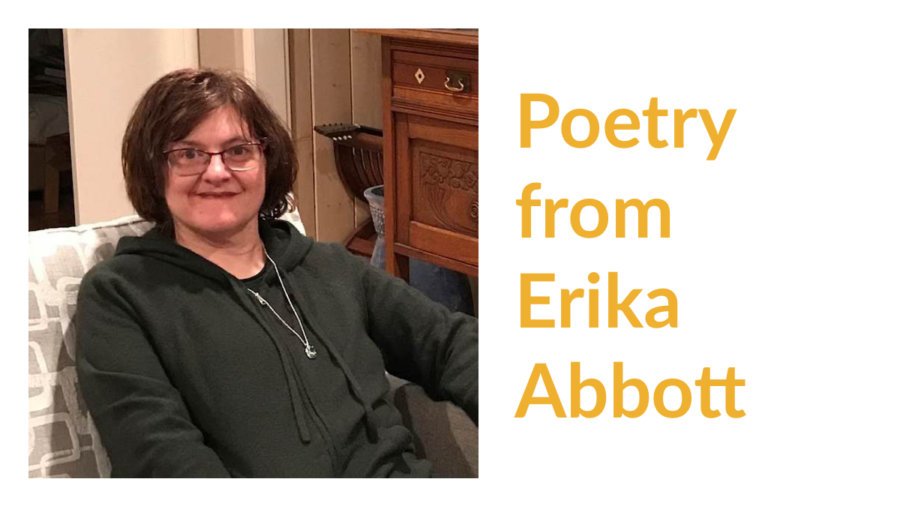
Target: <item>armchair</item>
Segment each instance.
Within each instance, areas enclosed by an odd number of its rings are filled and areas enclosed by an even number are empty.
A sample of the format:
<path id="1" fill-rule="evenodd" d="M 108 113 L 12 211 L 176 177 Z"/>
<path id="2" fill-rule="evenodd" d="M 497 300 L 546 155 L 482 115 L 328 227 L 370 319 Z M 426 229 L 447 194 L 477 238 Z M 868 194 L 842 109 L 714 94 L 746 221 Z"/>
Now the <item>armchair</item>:
<path id="1" fill-rule="evenodd" d="M 79 392 L 75 368 L 75 328 L 72 324 L 80 282 L 85 273 L 95 264 L 112 256 L 120 237 L 139 235 L 151 228 L 151 224 L 133 215 L 109 222 L 29 233 L 29 477 L 109 477 L 111 466 L 99 436 Z M 429 399 L 421 388 L 396 378 L 390 378 L 393 398 L 407 425 L 413 432 L 419 455 L 432 461 L 437 475 L 461 477 L 477 476 L 477 430 L 462 411 L 448 403 L 437 403 Z M 299 216 L 294 213 L 283 217 L 303 231 Z"/>

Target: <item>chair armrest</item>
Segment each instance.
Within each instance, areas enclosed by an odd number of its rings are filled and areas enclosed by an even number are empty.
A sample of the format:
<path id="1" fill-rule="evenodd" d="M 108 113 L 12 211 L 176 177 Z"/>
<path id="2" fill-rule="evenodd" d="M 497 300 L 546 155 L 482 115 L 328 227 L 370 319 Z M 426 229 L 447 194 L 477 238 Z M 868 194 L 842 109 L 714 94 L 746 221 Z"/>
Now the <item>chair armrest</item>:
<path id="1" fill-rule="evenodd" d="M 478 477 L 478 428 L 468 417 L 463 410 L 449 402 L 437 402 L 428 397 L 424 390 L 417 385 L 400 380 L 389 375 L 388 377 L 392 388 L 391 397 L 395 405 L 402 415 L 404 424 L 413 434 L 417 456 L 428 460 L 433 464 L 436 477 Z"/>

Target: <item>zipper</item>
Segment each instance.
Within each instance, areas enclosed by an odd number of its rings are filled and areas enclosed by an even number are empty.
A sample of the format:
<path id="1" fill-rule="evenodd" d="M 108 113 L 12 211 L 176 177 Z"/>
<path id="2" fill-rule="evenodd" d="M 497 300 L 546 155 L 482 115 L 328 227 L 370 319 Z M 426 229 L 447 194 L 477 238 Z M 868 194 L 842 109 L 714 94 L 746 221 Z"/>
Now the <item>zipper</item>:
<path id="1" fill-rule="evenodd" d="M 304 308 L 308 305 L 300 302 L 300 300 L 294 299 L 301 317 L 307 322 L 307 326 L 313 334 L 319 336 L 317 339 L 333 354 L 332 359 L 336 360 L 344 375 L 347 383 L 363 410 L 367 434 L 370 440 L 377 440 L 377 429 L 375 425 L 373 412 L 366 402 L 361 388 L 348 367 L 341 357 L 339 352 L 329 347 L 323 332 L 317 329 L 311 318 L 304 312 Z M 294 291 L 298 297 L 302 297 L 302 293 Z"/>
<path id="2" fill-rule="evenodd" d="M 328 451 L 332 466 L 333 474 L 338 477 L 340 471 L 337 466 L 340 459 L 333 438 L 327 428 L 321 416 L 316 409 L 303 380 L 303 374 L 292 366 L 291 374 L 294 374 L 305 405 L 311 416 L 312 420 L 326 441 L 326 448 Z M 306 345 L 303 341 L 291 327 L 287 325 L 270 303 L 257 292 L 248 288 L 247 289 L 257 300 L 261 306 L 266 307 L 275 315 L 278 320 L 300 340 L 302 344 Z M 316 353 L 313 347 L 313 356 L 309 357 L 309 352 L 307 349 L 307 358 L 314 358 Z M 267 327 L 262 327 L 268 331 Z"/>

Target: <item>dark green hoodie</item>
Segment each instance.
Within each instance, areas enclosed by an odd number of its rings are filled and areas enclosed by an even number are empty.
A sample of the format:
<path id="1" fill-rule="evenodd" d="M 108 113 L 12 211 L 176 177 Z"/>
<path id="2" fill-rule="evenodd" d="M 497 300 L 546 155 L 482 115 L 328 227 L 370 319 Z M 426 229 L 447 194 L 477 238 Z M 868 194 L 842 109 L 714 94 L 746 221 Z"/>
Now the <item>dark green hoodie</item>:
<path id="1" fill-rule="evenodd" d="M 412 455 L 412 437 L 388 399 L 389 386 L 384 371 L 422 385 L 434 399 L 449 399 L 462 407 L 477 423 L 477 320 L 458 313 L 452 314 L 401 281 L 365 264 L 338 245 L 317 243 L 305 237 L 286 221 L 260 222 L 260 232 L 268 252 L 277 265 L 317 355 L 313 361 L 307 358 L 302 344 L 246 288 L 251 287 L 272 303 L 285 320 L 297 328 L 270 262 L 260 275 L 244 282 L 154 230 L 141 237 L 121 239 L 114 257 L 89 271 L 80 288 L 76 318 L 79 386 L 109 455 L 114 476 L 428 476 L 432 466 Z"/>

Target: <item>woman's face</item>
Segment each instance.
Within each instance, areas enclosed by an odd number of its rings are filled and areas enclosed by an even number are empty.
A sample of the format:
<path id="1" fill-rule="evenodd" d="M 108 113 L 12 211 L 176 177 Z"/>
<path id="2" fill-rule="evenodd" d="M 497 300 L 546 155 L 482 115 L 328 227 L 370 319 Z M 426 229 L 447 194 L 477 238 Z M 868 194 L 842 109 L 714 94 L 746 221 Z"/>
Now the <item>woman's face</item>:
<path id="1" fill-rule="evenodd" d="M 256 220 L 264 198 L 266 169 L 264 156 L 260 155 L 258 161 L 251 170 L 233 171 L 226 166 L 221 155 L 214 155 L 205 170 L 199 174 L 188 176 L 180 175 L 169 165 L 166 181 L 165 199 L 173 219 L 176 238 L 191 234 L 215 240 L 226 240 L 249 229 L 256 230 Z M 171 144 L 167 149 L 192 148 L 208 152 L 220 152 L 239 145 L 259 141 L 249 136 L 247 125 L 232 107 L 224 106 L 211 112 L 184 138 Z"/>

